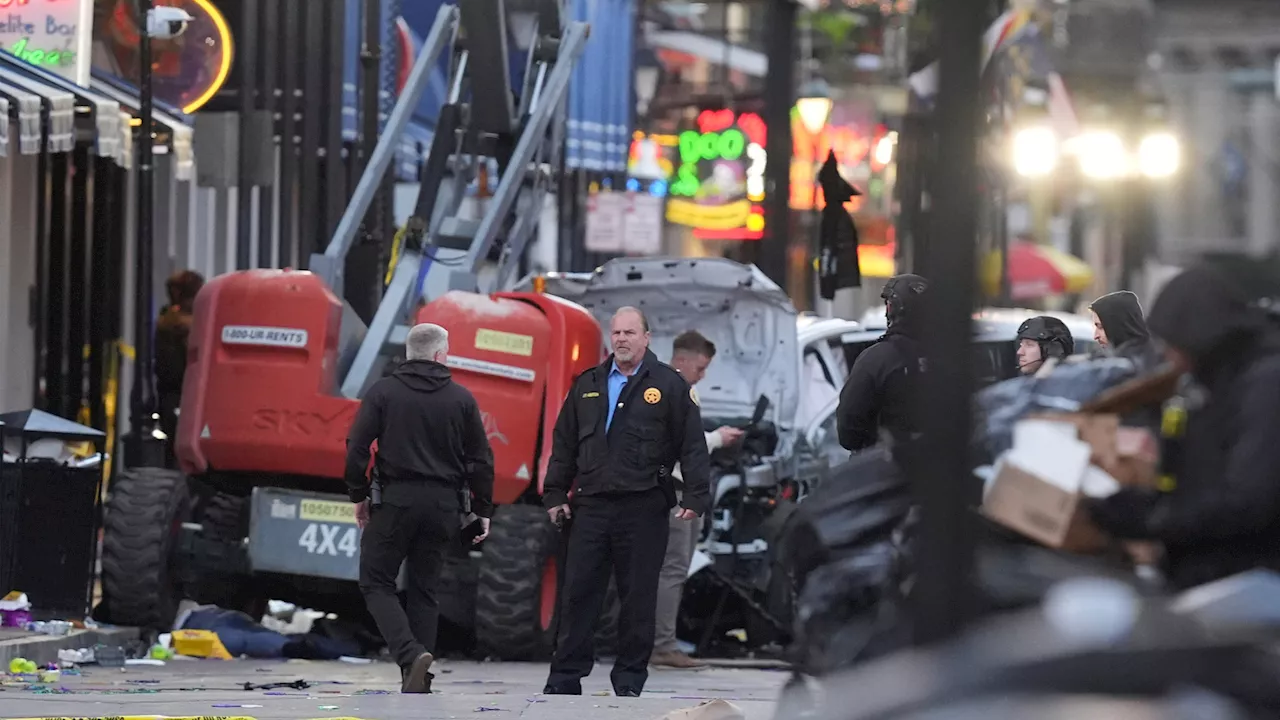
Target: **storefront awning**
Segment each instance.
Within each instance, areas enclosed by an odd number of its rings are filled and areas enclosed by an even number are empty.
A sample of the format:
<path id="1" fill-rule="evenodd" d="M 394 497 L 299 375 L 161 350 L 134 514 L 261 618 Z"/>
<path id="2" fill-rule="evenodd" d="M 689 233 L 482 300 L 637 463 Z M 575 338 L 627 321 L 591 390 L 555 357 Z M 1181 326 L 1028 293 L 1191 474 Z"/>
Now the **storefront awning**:
<path id="1" fill-rule="evenodd" d="M 740 46 L 729 45 L 722 40 L 688 31 L 659 31 L 648 34 L 646 38 L 647 44 L 654 49 L 664 49 L 682 53 L 700 58 L 710 63 L 723 66 L 756 77 L 763 77 L 767 74 L 768 63 L 767 56 L 763 53 Z"/>
<path id="2" fill-rule="evenodd" d="M 986 258 L 981 269 L 983 288 L 989 296 L 996 297 L 1000 294 L 1002 275 L 1007 270 L 1010 299 L 1016 301 L 1032 300 L 1059 294 L 1077 294 L 1089 288 L 1094 278 L 1092 269 L 1082 261 L 1075 257 L 1049 246 L 1025 241 L 1017 241 L 1010 244 L 1007 268 L 999 251 L 991 252 Z"/>
<path id="3" fill-rule="evenodd" d="M 68 152 L 75 141 L 75 113 L 89 113 L 92 124 L 92 137 L 95 154 L 121 162 L 123 149 L 125 127 L 122 122 L 118 103 L 97 93 L 81 87 L 66 79 L 4 53 L 0 53 L 0 81 L 8 81 L 8 78 L 17 77 L 26 80 L 29 91 L 45 94 L 29 86 L 33 84 L 47 88 L 64 97 L 69 97 L 72 107 L 70 114 L 67 145 L 65 150 L 54 149 L 53 136 L 61 130 L 51 127 L 50 152 Z"/>
<path id="4" fill-rule="evenodd" d="M 153 121 L 167 131 L 168 142 L 163 146 L 173 153 L 175 178 L 182 181 L 195 180 L 194 154 L 192 142 L 194 131 L 185 114 L 175 107 L 155 100 L 152 113 Z M 91 81 L 91 89 L 116 101 L 126 115 L 126 127 L 133 127 L 127 122 L 138 115 L 140 102 L 135 90 L 116 79 L 94 72 Z M 126 145 L 130 151 L 132 147 L 132 132 L 127 132 Z M 126 152 L 126 167 L 132 162 L 132 152 Z"/>
<path id="5" fill-rule="evenodd" d="M 74 126 L 76 103 L 74 95 L 49 84 L 39 82 L 12 70 L 8 66 L 10 56 L 0 51 L 0 85 L 27 93 L 38 98 L 41 105 L 41 115 L 48 118 L 45 150 L 52 153 L 69 153 L 74 147 Z M 21 62 L 15 58 L 11 61 L 15 63 Z"/>
<path id="6" fill-rule="evenodd" d="M 22 155 L 34 155 L 39 153 L 41 148 L 41 124 L 42 98 L 17 87 L 0 81 L 0 157 L 7 157 L 12 123 L 16 123 L 18 138 L 18 153 Z"/>

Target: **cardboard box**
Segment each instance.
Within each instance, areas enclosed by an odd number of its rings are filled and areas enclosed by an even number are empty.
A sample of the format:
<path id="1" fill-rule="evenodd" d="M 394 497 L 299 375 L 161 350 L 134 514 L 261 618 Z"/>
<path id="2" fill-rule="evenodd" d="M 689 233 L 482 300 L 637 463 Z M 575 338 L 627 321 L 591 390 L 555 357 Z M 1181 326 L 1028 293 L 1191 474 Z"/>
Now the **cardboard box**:
<path id="1" fill-rule="evenodd" d="M 1087 513 L 1082 506 L 1083 496 L 1080 492 L 1068 491 L 1025 470 L 1010 462 L 1003 462 L 983 502 L 982 511 L 987 517 L 1048 547 L 1083 553 L 1097 552 L 1106 547 L 1106 537 L 1087 520 Z"/>
<path id="2" fill-rule="evenodd" d="M 1015 425 L 1013 448 L 1001 458 L 984 498 L 982 512 L 989 518 L 1048 547 L 1082 553 L 1095 553 L 1106 549 L 1109 539 L 1089 521 L 1083 502 L 1087 496 L 1104 497 L 1129 484 L 1155 483 L 1156 475 L 1154 440 L 1146 431 L 1121 428 L 1115 415 L 1063 414 L 1028 418 Z"/>
<path id="3" fill-rule="evenodd" d="M 1107 414 L 1064 413 L 1038 415 L 1027 419 L 1035 419 L 1070 423 L 1076 428 L 1079 439 L 1089 444 L 1091 449 L 1090 462 L 1113 477 L 1123 486 L 1135 485 L 1153 487 L 1158 484 L 1159 458 L 1159 447 L 1155 436 L 1147 430 L 1120 426 L 1118 416 Z"/>

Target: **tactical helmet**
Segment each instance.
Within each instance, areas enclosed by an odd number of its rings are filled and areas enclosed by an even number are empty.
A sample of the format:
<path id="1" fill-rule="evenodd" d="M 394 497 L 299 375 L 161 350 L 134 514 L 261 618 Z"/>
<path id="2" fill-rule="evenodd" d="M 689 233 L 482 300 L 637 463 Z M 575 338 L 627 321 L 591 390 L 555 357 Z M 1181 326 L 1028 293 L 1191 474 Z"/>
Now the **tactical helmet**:
<path id="1" fill-rule="evenodd" d="M 1037 316 L 1024 321 L 1018 328 L 1016 340 L 1035 340 L 1039 345 L 1042 359 L 1047 360 L 1051 358 L 1064 358 L 1071 355 L 1074 351 L 1074 339 L 1069 329 L 1063 321 L 1050 316 Z"/>
<path id="2" fill-rule="evenodd" d="M 902 274 L 889 279 L 880 295 L 886 305 L 886 319 L 887 327 L 891 328 L 905 320 L 912 312 L 912 308 L 918 304 L 918 299 L 924 294 L 928 287 L 928 281 L 922 276 L 911 274 Z"/>

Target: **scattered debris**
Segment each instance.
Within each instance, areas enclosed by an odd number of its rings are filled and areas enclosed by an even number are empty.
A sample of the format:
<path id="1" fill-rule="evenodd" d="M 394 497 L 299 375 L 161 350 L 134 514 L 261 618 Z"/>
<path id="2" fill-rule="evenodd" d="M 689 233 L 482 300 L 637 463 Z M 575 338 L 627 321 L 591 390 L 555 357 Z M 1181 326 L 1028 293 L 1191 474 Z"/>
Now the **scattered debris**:
<path id="1" fill-rule="evenodd" d="M 29 621 L 19 626 L 31 632 L 43 635 L 59 637 L 68 635 L 73 627 L 72 623 L 65 621 Z"/>
<path id="2" fill-rule="evenodd" d="M 504 709 L 496 707 L 481 706 L 476 708 L 473 712 L 484 712 L 505 711 Z"/>
<path id="3" fill-rule="evenodd" d="M 59 650 L 57 655 L 59 662 L 63 663 L 78 664 L 88 664 L 96 662 L 94 651 L 92 648 L 81 648 L 79 649 L 63 649 Z"/>
<path id="4" fill-rule="evenodd" d="M 261 708 L 265 706 L 258 704 L 215 704 L 211 706 L 214 708 Z"/>
<path id="5" fill-rule="evenodd" d="M 660 720 L 745 720 L 745 714 L 740 708 L 722 699 L 715 699 L 691 708 L 684 708 L 672 711 L 663 716 Z"/>
<path id="6" fill-rule="evenodd" d="M 32 620 L 30 609 L 31 605 L 25 593 L 18 591 L 11 591 L 0 600 L 0 625 L 8 627 L 23 627 Z"/>
<path id="7" fill-rule="evenodd" d="M 103 667 L 116 667 L 123 668 L 125 664 L 125 652 L 123 647 L 110 647 L 102 645 L 97 645 L 93 650 L 97 664 Z"/>
<path id="8" fill-rule="evenodd" d="M 33 674 L 37 672 L 38 666 L 33 662 L 25 658 L 18 657 L 11 660 L 9 664 L 9 673 L 16 675 Z"/>
<path id="9" fill-rule="evenodd" d="M 335 705 L 320 705 L 317 709 L 324 710 L 335 710 L 339 709 L 339 706 Z"/>
<path id="10" fill-rule="evenodd" d="M 243 685 L 244 691 L 267 690 L 271 690 L 285 688 L 297 690 L 304 690 L 310 688 L 311 684 L 305 680 L 300 679 L 292 682 L 280 682 L 260 684 L 254 684 L 246 681 Z"/>

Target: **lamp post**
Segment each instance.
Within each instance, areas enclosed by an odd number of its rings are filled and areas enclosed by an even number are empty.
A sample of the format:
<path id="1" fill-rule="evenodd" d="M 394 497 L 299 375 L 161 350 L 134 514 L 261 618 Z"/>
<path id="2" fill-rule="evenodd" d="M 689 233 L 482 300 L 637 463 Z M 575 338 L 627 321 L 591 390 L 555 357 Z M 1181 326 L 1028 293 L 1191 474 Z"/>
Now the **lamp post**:
<path id="1" fill-rule="evenodd" d="M 811 216 L 813 224 L 813 255 L 816 259 L 821 247 L 821 239 L 819 235 L 821 227 L 818 217 L 817 193 L 819 185 L 818 180 L 818 169 L 821 163 L 818 142 L 827 124 L 834 104 L 829 87 L 826 82 L 820 79 L 814 79 L 802 86 L 796 104 L 796 111 L 805 130 L 814 141 L 814 166 L 810 172 L 811 194 Z M 816 293 L 810 292 L 810 298 L 816 298 Z M 810 269 L 809 276 L 813 277 L 814 270 Z M 830 302 L 828 302 L 828 315 L 830 315 Z"/>
<path id="2" fill-rule="evenodd" d="M 821 79 L 814 79 L 800 89 L 799 97 L 796 102 L 796 108 L 802 124 L 811 135 L 816 137 L 822 132 L 828 121 L 834 104 L 829 85 Z"/>
<path id="3" fill-rule="evenodd" d="M 166 465 L 164 443 L 157 435 L 152 332 L 151 328 L 153 288 L 153 85 L 151 52 L 153 0 L 139 0 L 139 127 L 137 135 L 137 160 L 136 273 L 134 319 L 135 353 L 130 401 L 130 434 L 126 441 L 126 466 L 156 467 Z"/>

